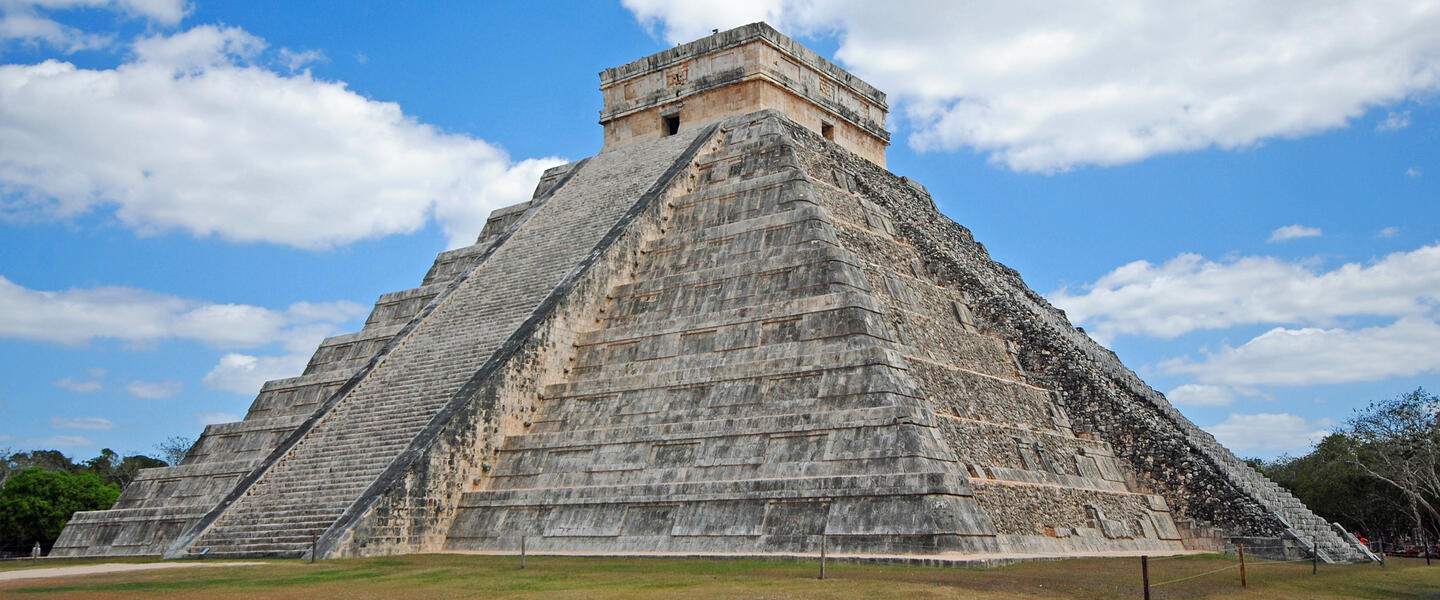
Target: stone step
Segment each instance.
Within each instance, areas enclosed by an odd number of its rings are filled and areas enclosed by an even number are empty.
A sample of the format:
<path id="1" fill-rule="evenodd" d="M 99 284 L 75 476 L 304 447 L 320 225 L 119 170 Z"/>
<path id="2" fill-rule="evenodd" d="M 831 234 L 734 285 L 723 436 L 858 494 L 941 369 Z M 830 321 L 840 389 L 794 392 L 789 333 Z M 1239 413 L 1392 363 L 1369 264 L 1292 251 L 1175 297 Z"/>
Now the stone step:
<path id="1" fill-rule="evenodd" d="M 551 433 L 562 431 L 576 431 L 588 436 L 591 430 L 636 427 L 655 427 L 695 422 L 767 417 L 783 417 L 821 412 L 855 410 L 901 405 L 914 401 L 901 396 L 883 393 L 821 397 L 759 398 L 753 403 L 718 403 L 714 405 L 661 411 L 629 414 L 616 414 L 612 406 L 594 401 L 569 399 L 549 401 L 561 405 L 554 408 L 547 407 L 537 415 L 528 434 Z"/>
<path id="2" fill-rule="evenodd" d="M 638 199 L 634 188 L 612 185 L 618 177 L 651 182 L 667 171 L 689 145 L 693 134 L 658 140 L 643 146 L 652 156 L 631 151 L 603 153 L 572 173 L 571 180 L 530 213 L 537 216 L 514 227 L 511 239 L 500 245 L 488 244 L 495 252 L 453 285 L 445 285 L 431 301 L 433 311 L 411 325 L 405 338 L 367 377 L 366 383 L 348 391 L 283 459 L 268 468 L 260 480 L 192 544 L 194 548 L 225 540 L 229 552 L 271 552 L 285 546 L 266 545 L 266 536 L 310 519 L 319 529 L 320 515 L 332 508 L 337 517 L 407 448 L 478 367 L 482 366 L 578 262 L 587 256 Z M 470 269 L 465 251 L 439 257 L 432 272 Z M 270 516 L 315 508 L 315 513 L 294 513 L 295 520 L 275 523 Z M 598 194 L 576 189 L 605 191 Z"/>
<path id="3" fill-rule="evenodd" d="M 553 449 L 577 446 L 591 446 L 620 443 L 673 442 L 721 437 L 756 436 L 796 432 L 886 426 L 912 416 L 912 410 L 902 407 L 884 406 L 872 408 L 814 412 L 775 416 L 761 416 L 726 419 L 701 420 L 670 424 L 592 428 L 578 428 L 556 433 L 529 433 L 506 436 L 502 447 L 505 452 L 539 449 Z"/>

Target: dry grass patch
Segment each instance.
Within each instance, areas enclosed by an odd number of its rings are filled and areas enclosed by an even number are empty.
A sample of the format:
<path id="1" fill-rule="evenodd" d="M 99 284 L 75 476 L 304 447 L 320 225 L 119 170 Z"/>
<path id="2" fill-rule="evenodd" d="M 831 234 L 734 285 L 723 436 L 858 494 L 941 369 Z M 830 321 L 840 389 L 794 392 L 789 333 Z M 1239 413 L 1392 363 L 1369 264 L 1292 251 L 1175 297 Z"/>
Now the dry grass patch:
<path id="1" fill-rule="evenodd" d="M 241 598 L 311 599 L 422 598 L 797 598 L 1140 598 L 1139 559 L 1085 559 L 1026 563 L 991 569 L 936 568 L 830 562 L 827 580 L 816 580 L 816 562 L 784 560 L 530 557 L 523 571 L 514 557 L 459 555 L 413 555 L 397 557 L 324 561 L 316 564 L 287 560 L 268 561 L 262 566 L 188 569 L 0 582 L 0 596 L 7 598 L 175 598 L 205 600 Z M 1252 564 L 1249 569 L 1250 589 L 1241 590 L 1233 557 L 1208 555 L 1154 561 L 1151 565 L 1151 582 L 1162 582 L 1221 569 L 1226 570 L 1155 588 L 1153 598 L 1254 598 L 1258 599 L 1363 598 L 1440 598 L 1440 564 L 1427 568 L 1422 560 L 1393 560 L 1385 570 L 1375 565 L 1322 566 L 1319 576 L 1311 576 L 1308 563 Z"/>

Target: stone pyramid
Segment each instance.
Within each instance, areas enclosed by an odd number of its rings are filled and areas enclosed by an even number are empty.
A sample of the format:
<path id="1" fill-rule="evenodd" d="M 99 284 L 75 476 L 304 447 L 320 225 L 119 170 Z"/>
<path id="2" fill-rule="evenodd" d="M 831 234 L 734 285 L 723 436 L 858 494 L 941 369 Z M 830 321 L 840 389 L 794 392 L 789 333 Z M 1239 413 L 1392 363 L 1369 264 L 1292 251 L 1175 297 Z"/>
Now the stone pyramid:
<path id="1" fill-rule="evenodd" d="M 1252 554 L 1303 556 L 1314 539 L 1324 561 L 1367 560 L 1353 538 L 1323 521 L 1215 442 L 986 252 L 964 228 L 940 214 L 922 185 L 884 170 L 885 95 L 762 23 L 717 34 L 601 73 L 606 147 L 596 156 L 545 172 L 531 201 L 494 212 L 476 244 L 440 254 L 418 288 L 381 296 L 362 331 L 325 340 L 301 376 L 266 383 L 242 422 L 209 426 L 180 466 L 143 471 L 112 510 L 76 514 L 54 548 L 59 555 L 272 556 L 355 556 L 450 550 L 510 551 L 524 539 L 531 551 L 702 553 L 813 553 L 823 536 L 831 552 L 983 560 L 994 558 L 1177 552 L 1245 541 Z"/>

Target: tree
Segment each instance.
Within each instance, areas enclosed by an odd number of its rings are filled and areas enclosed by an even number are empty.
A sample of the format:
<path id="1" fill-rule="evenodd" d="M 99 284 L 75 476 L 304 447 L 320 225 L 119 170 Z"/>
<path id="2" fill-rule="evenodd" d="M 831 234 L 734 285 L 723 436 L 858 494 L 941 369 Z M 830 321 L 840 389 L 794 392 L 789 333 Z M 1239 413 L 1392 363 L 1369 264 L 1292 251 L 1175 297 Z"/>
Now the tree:
<path id="1" fill-rule="evenodd" d="M 12 448 L 7 447 L 0 450 L 0 487 L 2 487 L 14 473 L 19 471 L 14 466 L 10 459 L 14 452 Z"/>
<path id="2" fill-rule="evenodd" d="M 1349 450 L 1351 463 L 1368 475 L 1398 490 L 1412 506 L 1419 526 L 1421 513 L 1440 521 L 1440 446 L 1440 397 L 1418 388 L 1412 392 L 1402 394 L 1392 399 L 1372 402 L 1349 420 L 1350 436 L 1356 442 Z"/>
<path id="3" fill-rule="evenodd" d="M 89 472 L 48 471 L 43 467 L 33 466 L 24 469 L 10 478 L 0 490 L 0 546 L 12 552 L 23 552 L 38 541 L 47 553 L 74 512 L 85 510 L 101 510 L 111 508 L 121 492 L 115 483 L 105 483 L 96 474 Z"/>
<path id="4" fill-rule="evenodd" d="M 1351 454 L 1355 441 L 1347 433 L 1337 432 L 1326 437 L 1307 455 L 1300 457 L 1283 456 L 1271 461 L 1250 460 L 1252 466 L 1258 463 L 1257 470 L 1292 493 L 1317 515 L 1328 521 L 1339 522 L 1352 532 L 1365 532 L 1374 535 L 1403 530 L 1409 519 L 1408 504 L 1397 502 L 1399 495 L 1388 485 L 1370 476 L 1351 461 Z"/>
<path id="5" fill-rule="evenodd" d="M 122 458 L 110 449 L 105 447 L 99 456 L 86 461 L 84 468 L 96 474 L 103 481 L 116 483 L 123 490 L 135 477 L 140 469 L 161 467 L 168 466 L 164 461 L 146 456 L 140 455 L 127 456 Z"/>
<path id="6" fill-rule="evenodd" d="M 173 436 L 155 446 L 160 452 L 160 459 L 169 465 L 173 466 L 178 465 L 182 462 L 188 452 L 194 444 L 194 440 L 181 436 Z"/>

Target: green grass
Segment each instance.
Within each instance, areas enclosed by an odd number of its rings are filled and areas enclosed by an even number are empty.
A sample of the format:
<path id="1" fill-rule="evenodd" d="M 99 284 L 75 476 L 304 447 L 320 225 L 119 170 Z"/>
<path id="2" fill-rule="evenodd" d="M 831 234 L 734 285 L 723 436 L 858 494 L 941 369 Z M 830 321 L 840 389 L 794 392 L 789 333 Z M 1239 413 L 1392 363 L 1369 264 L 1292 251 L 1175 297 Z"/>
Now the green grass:
<path id="1" fill-rule="evenodd" d="M 0 598 L 186 598 L 216 600 L 236 598 L 698 598 L 1140 598 L 1139 559 L 1082 559 L 1025 563 L 990 569 L 939 568 L 830 562 L 827 580 L 818 580 L 816 561 L 728 559 L 530 557 L 522 571 L 515 557 L 456 555 L 413 555 L 400 557 L 334 560 L 313 564 L 290 560 L 271 560 L 260 566 L 189 568 L 53 579 L 0 581 Z M 1426 568 L 1423 559 L 1393 559 L 1385 570 L 1376 565 L 1321 565 L 1319 576 L 1311 576 L 1309 563 L 1251 563 L 1248 569 L 1250 588 L 1241 590 L 1237 568 L 1154 588 L 1152 598 L 1440 598 L 1440 563 Z M 1236 565 L 1233 557 L 1207 555 L 1151 561 L 1151 581 L 1158 583 Z M 92 561 L 42 561 L 42 567 L 98 562 Z"/>

